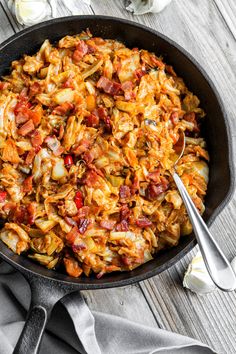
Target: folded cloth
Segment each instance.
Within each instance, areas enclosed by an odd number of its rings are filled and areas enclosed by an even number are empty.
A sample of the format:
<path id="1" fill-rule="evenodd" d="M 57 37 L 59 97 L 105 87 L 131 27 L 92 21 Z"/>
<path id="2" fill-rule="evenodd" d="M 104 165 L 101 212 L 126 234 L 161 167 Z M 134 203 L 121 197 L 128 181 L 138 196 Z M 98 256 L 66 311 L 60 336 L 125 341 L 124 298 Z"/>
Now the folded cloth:
<path id="1" fill-rule="evenodd" d="M 77 353 L 86 354 L 153 354 L 157 353 L 178 354 L 207 354 L 215 352 L 206 345 L 195 340 L 178 334 L 159 329 L 149 327 L 135 323 L 119 317 L 89 310 L 89 309 L 79 291 L 66 296 L 56 304 L 44 335 L 40 353 L 47 354 L 57 353 L 58 354 L 73 354 Z M 22 275 L 7 264 L 3 262 L 0 265 L 0 354 L 11 354 L 22 330 L 27 311 L 30 301 L 30 289 L 28 284 Z"/>

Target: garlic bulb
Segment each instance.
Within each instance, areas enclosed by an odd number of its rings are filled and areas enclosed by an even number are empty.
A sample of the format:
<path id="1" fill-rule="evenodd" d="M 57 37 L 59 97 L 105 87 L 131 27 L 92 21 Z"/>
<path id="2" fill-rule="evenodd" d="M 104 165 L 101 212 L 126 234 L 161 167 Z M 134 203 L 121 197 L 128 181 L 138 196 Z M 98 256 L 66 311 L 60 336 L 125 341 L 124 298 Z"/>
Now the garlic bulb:
<path id="1" fill-rule="evenodd" d="M 46 0 L 12 0 L 8 1 L 8 6 L 13 13 L 14 13 L 16 17 L 18 22 L 23 25 L 27 25 L 27 26 L 35 24 L 41 21 L 46 18 L 46 17 L 51 16 L 51 8 L 50 3 Z"/>
<path id="2" fill-rule="evenodd" d="M 189 265 L 184 277 L 183 282 L 183 286 L 200 295 L 206 294 L 212 292 L 217 288 L 211 279 L 206 268 L 201 254 L 199 250 L 196 255 L 192 260 L 192 261 Z"/>
<path id="3" fill-rule="evenodd" d="M 141 15 L 150 12 L 157 13 L 162 11 L 171 1 L 172 0 L 131 0 L 131 2 L 129 6 L 125 8 L 129 11 L 134 13 L 134 15 Z"/>

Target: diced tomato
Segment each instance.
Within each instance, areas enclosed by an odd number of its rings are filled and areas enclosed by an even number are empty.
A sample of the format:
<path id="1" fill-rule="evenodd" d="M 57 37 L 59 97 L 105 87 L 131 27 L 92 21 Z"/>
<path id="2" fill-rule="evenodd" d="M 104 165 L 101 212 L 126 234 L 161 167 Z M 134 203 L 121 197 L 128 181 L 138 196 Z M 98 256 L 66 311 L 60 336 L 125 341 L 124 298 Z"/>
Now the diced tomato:
<path id="1" fill-rule="evenodd" d="M 36 131 L 35 129 L 31 135 L 31 142 L 33 147 L 37 147 L 42 145 L 43 141 L 43 139 L 39 131 L 36 128 Z"/>
<path id="2" fill-rule="evenodd" d="M 112 230 L 114 227 L 116 223 L 116 221 L 104 220 L 103 219 L 100 223 L 100 226 L 105 229 L 110 230 Z"/>
<path id="3" fill-rule="evenodd" d="M 7 196 L 7 192 L 5 191 L 0 191 L 0 203 L 6 202 L 5 201 Z"/>
<path id="4" fill-rule="evenodd" d="M 128 186 L 124 185 L 122 185 L 121 187 L 120 185 L 119 194 L 119 195 L 121 199 L 129 198 L 131 194 L 130 192 L 130 188 Z"/>
<path id="5" fill-rule="evenodd" d="M 64 158 L 64 163 L 66 167 L 69 167 L 74 164 L 73 157 L 70 155 L 66 155 Z"/>
<path id="6" fill-rule="evenodd" d="M 59 105 L 53 109 L 52 114 L 59 115 L 65 115 L 70 112 L 70 111 L 74 109 L 74 105 L 72 103 L 68 102 L 65 102 L 60 105 Z"/>
<path id="7" fill-rule="evenodd" d="M 83 195 L 81 191 L 77 191 L 75 196 L 74 201 L 78 210 L 82 207 L 83 207 Z"/>
<path id="8" fill-rule="evenodd" d="M 28 134 L 32 131 L 33 131 L 35 127 L 34 126 L 33 120 L 31 119 L 30 119 L 17 130 L 18 135 L 26 136 Z"/>
<path id="9" fill-rule="evenodd" d="M 33 176 L 30 176 L 26 178 L 23 182 L 23 192 L 26 193 L 31 192 L 33 188 L 32 181 L 33 183 Z"/>
<path id="10" fill-rule="evenodd" d="M 152 223 L 148 218 L 144 217 L 140 218 L 137 220 L 136 221 L 137 226 L 141 228 L 143 228 L 148 227 L 152 225 Z"/>
<path id="11" fill-rule="evenodd" d="M 103 91 L 111 95 L 117 95 L 121 88 L 121 84 L 110 80 L 107 78 L 103 76 L 101 76 L 97 83 L 97 88 L 103 89 Z"/>

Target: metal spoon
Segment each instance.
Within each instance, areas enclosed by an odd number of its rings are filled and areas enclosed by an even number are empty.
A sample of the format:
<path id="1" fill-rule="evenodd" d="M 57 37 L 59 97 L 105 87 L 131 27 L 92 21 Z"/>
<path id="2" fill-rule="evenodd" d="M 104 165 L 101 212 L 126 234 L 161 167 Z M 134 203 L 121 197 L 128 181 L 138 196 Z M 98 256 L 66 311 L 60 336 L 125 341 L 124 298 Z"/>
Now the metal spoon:
<path id="1" fill-rule="evenodd" d="M 181 179 L 176 171 L 176 166 L 180 159 L 183 155 L 185 148 L 185 134 L 181 129 L 179 133 L 180 136 L 178 141 L 174 147 L 176 154 L 177 152 L 178 157 L 175 162 L 173 171 L 172 175 L 181 196 L 184 203 L 196 237 L 201 252 L 207 269 L 211 278 L 217 287 L 224 291 L 232 291 L 236 289 L 236 275 L 233 270 L 230 264 L 217 243 L 213 238 L 207 226 L 203 220 L 194 204 L 185 187 Z"/>

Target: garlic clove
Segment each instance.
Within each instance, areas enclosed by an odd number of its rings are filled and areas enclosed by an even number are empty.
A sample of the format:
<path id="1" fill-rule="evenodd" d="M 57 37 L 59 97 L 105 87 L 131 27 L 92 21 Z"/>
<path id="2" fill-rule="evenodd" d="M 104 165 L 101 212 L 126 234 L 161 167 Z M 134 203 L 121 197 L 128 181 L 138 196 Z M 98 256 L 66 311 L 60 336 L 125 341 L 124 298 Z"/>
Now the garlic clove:
<path id="1" fill-rule="evenodd" d="M 131 0 L 131 1 L 130 5 L 126 7 L 127 10 L 134 13 L 134 15 L 141 15 L 150 12 L 157 13 L 162 11 L 172 0 L 145 0 L 147 1 L 139 0 Z"/>
<path id="2" fill-rule="evenodd" d="M 189 265 L 184 277 L 183 282 L 183 286 L 196 293 L 200 295 L 203 295 L 212 292 L 217 288 L 211 279 L 207 270 L 205 266 L 204 261 L 200 252 L 198 251 L 196 255 L 192 260 L 192 261 Z"/>
<path id="3" fill-rule="evenodd" d="M 46 18 L 46 17 L 51 15 L 51 9 L 49 4 L 47 0 L 16 0 L 14 1 L 9 1 L 8 4 L 9 7 L 16 17 L 18 22 L 23 25 L 32 25 L 37 23 Z"/>

